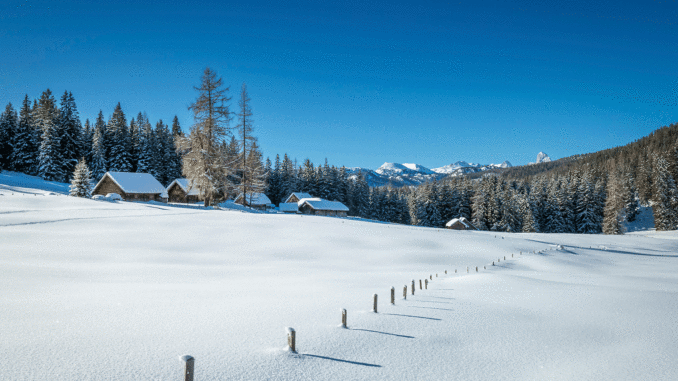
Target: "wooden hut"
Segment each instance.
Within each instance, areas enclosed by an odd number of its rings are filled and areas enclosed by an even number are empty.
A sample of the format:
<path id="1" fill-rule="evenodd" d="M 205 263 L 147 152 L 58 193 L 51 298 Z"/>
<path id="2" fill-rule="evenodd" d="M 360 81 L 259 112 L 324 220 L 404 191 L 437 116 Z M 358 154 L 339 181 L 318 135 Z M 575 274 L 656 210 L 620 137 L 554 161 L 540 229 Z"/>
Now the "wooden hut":
<path id="1" fill-rule="evenodd" d="M 456 218 L 451 220 L 446 224 L 446 228 L 456 230 L 478 230 L 473 224 L 464 217 L 459 217 L 461 218 Z"/>
<path id="2" fill-rule="evenodd" d="M 198 189 L 194 187 L 192 187 L 189 180 L 184 178 L 180 178 L 174 180 L 167 188 L 168 200 L 169 202 L 186 203 L 193 203 L 201 201 Z"/>
<path id="3" fill-rule="evenodd" d="M 247 195 L 247 200 L 245 201 L 242 193 L 235 198 L 234 203 L 242 205 L 251 207 L 255 209 L 264 210 L 272 205 L 270 200 L 265 194 L 261 193 L 253 193 Z"/>
<path id="4" fill-rule="evenodd" d="M 151 174 L 145 173 L 115 172 L 107 172 L 97 184 L 92 191 L 92 195 L 105 195 L 111 193 L 119 194 L 124 201 L 159 201 L 164 202 L 167 197 L 165 189 Z"/>
<path id="5" fill-rule="evenodd" d="M 329 201 L 316 198 L 306 198 L 300 200 L 298 203 L 298 208 L 301 213 L 305 214 L 327 216 L 347 217 L 347 214 L 349 210 L 343 203 L 336 201 Z"/>
<path id="6" fill-rule="evenodd" d="M 285 201 L 284 203 L 298 203 L 300 200 L 308 198 L 313 198 L 313 196 L 307 193 L 301 192 L 292 192 Z"/>

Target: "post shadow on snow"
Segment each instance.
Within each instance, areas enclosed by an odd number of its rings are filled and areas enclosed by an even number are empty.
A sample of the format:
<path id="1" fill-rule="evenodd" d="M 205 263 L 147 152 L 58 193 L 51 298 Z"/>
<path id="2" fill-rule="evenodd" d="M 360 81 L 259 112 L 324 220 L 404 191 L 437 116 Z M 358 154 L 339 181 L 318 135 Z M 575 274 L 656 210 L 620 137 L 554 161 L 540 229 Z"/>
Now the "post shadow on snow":
<path id="1" fill-rule="evenodd" d="M 301 356 L 310 357 L 328 360 L 345 363 L 356 365 L 371 367 L 375 367 L 379 368 L 383 366 L 380 365 L 367 363 L 365 363 L 354 361 L 346 360 L 335 358 L 324 356 L 309 354 L 301 354 Z"/>
<path id="2" fill-rule="evenodd" d="M 443 297 L 435 296 L 426 295 L 425 297 L 431 298 L 442 299 L 452 300 L 456 300 L 456 298 L 447 297 Z M 434 291 L 436 290 L 432 290 L 430 291 Z"/>
<path id="3" fill-rule="evenodd" d="M 416 337 L 405 335 L 397 334 L 373 330 L 356 328 L 350 328 L 350 330 L 368 332 L 381 334 L 386 335 L 399 337 L 404 338 L 413 339 Z"/>
<path id="4" fill-rule="evenodd" d="M 613 253 L 631 255 L 645 256 L 658 257 L 678 257 L 678 254 L 673 255 L 663 254 L 652 254 L 632 252 L 619 250 L 604 249 L 593 247 L 586 247 L 571 245 L 560 245 L 566 247 L 570 247 L 585 250 L 592 250 L 605 252 L 609 253 Z M 559 244 L 548 242 L 530 239 L 526 240 L 528 241 L 535 242 L 544 244 L 553 245 L 559 245 Z M 659 250 L 647 248 L 642 248 L 642 250 L 652 251 L 657 252 L 667 253 L 670 251 Z M 575 255 L 579 255 L 567 250 L 558 250 L 562 252 L 567 252 Z M 545 256 L 549 254 L 537 252 L 537 254 Z"/>
<path id="5" fill-rule="evenodd" d="M 443 308 L 436 307 L 432 307 L 414 306 L 405 306 L 408 307 L 414 308 L 427 309 L 443 310 L 448 311 L 454 311 L 453 309 Z"/>
<path id="6" fill-rule="evenodd" d="M 418 300 L 412 300 L 415 302 L 429 303 L 446 304 L 455 304 L 451 302 L 441 301 L 433 301 L 417 299 Z"/>
<path id="7" fill-rule="evenodd" d="M 380 315 L 384 315 L 397 316 L 403 317 L 416 318 L 429 320 L 442 321 L 442 319 L 436 318 L 427 317 L 410 315 L 403 314 L 385 313 L 380 313 Z"/>

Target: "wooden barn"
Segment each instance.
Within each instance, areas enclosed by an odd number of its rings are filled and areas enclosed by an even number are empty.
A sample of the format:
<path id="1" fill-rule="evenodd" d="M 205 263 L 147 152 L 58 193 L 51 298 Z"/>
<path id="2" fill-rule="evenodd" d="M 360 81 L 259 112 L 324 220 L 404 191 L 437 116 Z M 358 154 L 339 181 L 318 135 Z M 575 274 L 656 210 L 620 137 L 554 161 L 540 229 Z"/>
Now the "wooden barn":
<path id="1" fill-rule="evenodd" d="M 473 224 L 464 217 L 459 217 L 461 218 L 456 218 L 451 220 L 446 224 L 446 228 L 456 230 L 478 230 Z"/>
<path id="2" fill-rule="evenodd" d="M 165 202 L 167 197 L 165 189 L 151 174 L 145 173 L 115 172 L 107 172 L 97 184 L 92 191 L 92 195 L 105 195 L 111 193 L 119 194 L 124 201 L 158 201 Z"/>
<path id="3" fill-rule="evenodd" d="M 253 193 L 247 195 L 247 201 L 245 202 L 244 198 L 242 193 L 235 197 L 237 198 L 233 201 L 237 204 L 243 205 L 251 207 L 255 209 L 263 210 L 267 209 L 271 205 L 272 205 L 270 200 L 265 194 L 261 193 Z"/>
<path id="4" fill-rule="evenodd" d="M 303 198 L 298 203 L 298 208 L 301 213 L 305 214 L 327 216 L 347 217 L 347 214 L 349 210 L 343 203 L 336 201 L 329 201 L 316 198 Z"/>
<path id="5" fill-rule="evenodd" d="M 192 187 L 189 180 L 184 178 L 180 178 L 174 180 L 167 188 L 168 202 L 185 203 L 193 203 L 197 202 L 202 201 L 199 196 L 199 192 L 197 188 Z"/>
<path id="6" fill-rule="evenodd" d="M 307 193 L 301 192 L 292 192 L 284 202 L 285 203 L 298 203 L 300 200 L 313 198 L 313 196 Z"/>

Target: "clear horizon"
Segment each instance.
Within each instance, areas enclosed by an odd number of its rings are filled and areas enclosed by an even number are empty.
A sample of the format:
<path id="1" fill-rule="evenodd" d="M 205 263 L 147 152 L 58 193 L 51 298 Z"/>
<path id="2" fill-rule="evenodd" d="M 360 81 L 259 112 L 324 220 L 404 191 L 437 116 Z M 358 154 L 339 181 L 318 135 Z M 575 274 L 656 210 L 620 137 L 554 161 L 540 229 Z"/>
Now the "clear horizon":
<path id="1" fill-rule="evenodd" d="M 376 169 L 385 162 L 416 163 L 432 169 L 459 161 L 486 164 L 508 161 L 515 166 L 534 162 L 540 150 L 554 159 L 625 145 L 661 127 L 678 121 L 678 78 L 675 73 L 675 29 L 678 12 L 675 1 L 637 5 L 629 2 L 575 3 L 540 3 L 518 6 L 492 1 L 426 6 L 395 2 L 346 3 L 258 2 L 239 4 L 172 2 L 171 7 L 155 1 L 142 4 L 113 2 L 53 1 L 10 0 L 0 5 L 0 50 L 4 55 L 0 71 L 0 102 L 18 107 L 25 93 L 35 99 L 49 87 L 58 99 L 65 89 L 74 94 L 82 122 L 94 119 L 101 108 L 107 119 L 119 101 L 128 118 L 145 111 L 153 123 L 160 119 L 169 124 L 176 114 L 185 132 L 193 122 L 187 107 L 196 97 L 195 87 L 206 65 L 214 69 L 231 88 L 232 108 L 241 82 L 248 83 L 254 115 L 254 128 L 265 158 L 286 153 L 300 162 L 307 158 L 319 165 L 326 157 L 331 165 Z"/>

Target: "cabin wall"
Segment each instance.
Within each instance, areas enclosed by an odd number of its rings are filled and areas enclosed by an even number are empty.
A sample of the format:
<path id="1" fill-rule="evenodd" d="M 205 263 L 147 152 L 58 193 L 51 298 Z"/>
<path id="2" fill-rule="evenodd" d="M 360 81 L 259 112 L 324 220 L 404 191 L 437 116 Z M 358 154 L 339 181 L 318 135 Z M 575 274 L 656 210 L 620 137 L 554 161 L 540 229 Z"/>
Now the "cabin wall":
<path id="1" fill-rule="evenodd" d="M 120 195 L 124 200 L 128 197 L 122 190 L 109 176 L 105 176 L 103 179 L 93 191 L 92 195 L 105 195 L 109 193 L 116 193 Z"/>
<path id="2" fill-rule="evenodd" d="M 177 184 L 175 182 L 168 190 L 168 198 L 169 202 L 173 202 L 177 203 L 182 202 L 189 202 L 186 192 Z"/>

